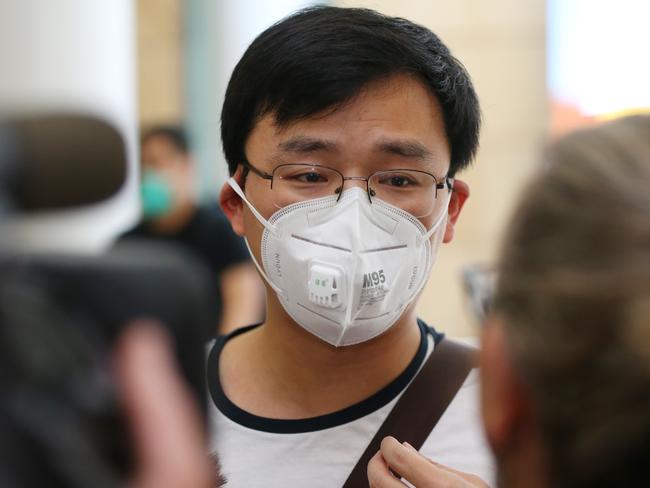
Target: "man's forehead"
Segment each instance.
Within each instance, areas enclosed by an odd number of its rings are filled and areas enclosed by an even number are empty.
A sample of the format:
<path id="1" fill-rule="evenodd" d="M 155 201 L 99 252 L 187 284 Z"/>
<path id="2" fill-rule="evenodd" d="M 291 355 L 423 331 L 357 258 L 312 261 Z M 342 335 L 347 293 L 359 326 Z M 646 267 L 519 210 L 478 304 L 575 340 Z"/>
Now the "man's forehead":
<path id="1" fill-rule="evenodd" d="M 182 152 L 175 142 L 167 136 L 160 134 L 156 134 L 148 137 L 142 142 L 142 150 L 162 150 L 167 151 Z"/>
<path id="2" fill-rule="evenodd" d="M 440 104 L 419 79 L 411 76 L 397 76 L 383 81 L 370 84 L 354 98 L 344 103 L 316 114 L 285 123 L 279 123 L 275 113 L 268 113 L 259 118 L 247 142 L 247 153 L 253 138 L 258 150 L 253 158 L 267 157 L 280 160 L 284 155 L 317 153 L 331 153 L 369 151 L 397 156 L 413 160 L 446 162 L 449 158 L 449 147 Z"/>
<path id="3" fill-rule="evenodd" d="M 298 124 L 306 122 L 316 122 L 332 118 L 339 118 L 346 115 L 360 121 L 374 119 L 387 105 L 396 104 L 401 108 L 405 108 L 403 104 L 428 107 L 436 115 L 442 115 L 442 110 L 438 98 L 428 86 L 419 77 L 408 74 L 397 73 L 390 76 L 368 82 L 363 86 L 351 97 L 328 106 L 314 113 L 299 117 L 293 120 L 284 120 L 279 115 L 278 110 L 270 110 L 260 118 L 268 116 L 279 134 Z M 401 110 L 391 115 L 394 117 L 405 111 Z M 375 107 L 376 111 L 371 110 L 367 107 Z M 383 114 L 378 118 L 382 119 Z"/>
<path id="4" fill-rule="evenodd" d="M 432 151 L 421 142 L 415 139 L 382 136 L 371 142 L 375 150 L 379 151 L 416 159 L 426 159 L 432 156 Z M 336 140 L 330 140 L 312 136 L 297 134 L 277 143 L 277 148 L 283 152 L 291 152 L 304 153 L 320 151 L 336 152 L 340 152 L 340 146 Z"/>

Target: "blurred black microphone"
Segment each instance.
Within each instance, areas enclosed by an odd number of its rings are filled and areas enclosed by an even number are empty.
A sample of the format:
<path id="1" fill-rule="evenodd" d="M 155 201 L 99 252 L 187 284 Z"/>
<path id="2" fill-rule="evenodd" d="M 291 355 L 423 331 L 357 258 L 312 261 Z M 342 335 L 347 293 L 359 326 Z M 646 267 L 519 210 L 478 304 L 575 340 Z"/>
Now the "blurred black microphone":
<path id="1" fill-rule="evenodd" d="M 6 118 L 0 119 L 0 193 L 11 208 L 20 211 L 31 211 L 72 207 L 97 203 L 115 194 L 125 182 L 127 171 L 127 156 L 125 144 L 119 132 L 105 121 L 87 115 L 55 114 L 42 116 Z"/>

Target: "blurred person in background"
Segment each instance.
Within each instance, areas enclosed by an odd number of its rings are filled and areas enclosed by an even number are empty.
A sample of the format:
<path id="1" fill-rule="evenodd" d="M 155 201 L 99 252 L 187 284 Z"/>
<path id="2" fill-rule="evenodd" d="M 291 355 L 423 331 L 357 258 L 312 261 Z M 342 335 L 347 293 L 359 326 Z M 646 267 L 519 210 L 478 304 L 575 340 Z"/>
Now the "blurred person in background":
<path id="1" fill-rule="evenodd" d="M 184 130 L 180 127 L 160 125 L 144 131 L 141 140 L 143 221 L 121 237 L 121 243 L 133 238 L 153 240 L 178 247 L 196 257 L 209 273 L 215 288 L 216 309 L 220 311 L 218 322 L 214 329 L 206 332 L 206 339 L 210 339 L 218 333 L 226 333 L 241 326 L 259 322 L 263 315 L 263 287 L 252 264 L 243 240 L 234 234 L 228 221 L 217 204 L 202 206 L 197 204 L 194 192 L 195 171 L 189 150 L 189 144 Z"/>
<path id="2" fill-rule="evenodd" d="M 500 487 L 601 488 L 619 486 L 650 486 L 650 440 L 650 115 L 622 119 L 575 133 L 557 142 L 546 155 L 547 169 L 527 186 L 506 236 L 498 270 L 499 276 L 493 310 L 483 330 L 481 366 L 483 420 L 487 435 L 498 462 Z M 462 477 L 432 462 L 393 439 L 387 439 L 369 466 L 370 486 L 403 486 L 400 475 L 417 487 L 462 486 Z M 451 475 L 457 477 L 458 485 L 445 482 Z"/>

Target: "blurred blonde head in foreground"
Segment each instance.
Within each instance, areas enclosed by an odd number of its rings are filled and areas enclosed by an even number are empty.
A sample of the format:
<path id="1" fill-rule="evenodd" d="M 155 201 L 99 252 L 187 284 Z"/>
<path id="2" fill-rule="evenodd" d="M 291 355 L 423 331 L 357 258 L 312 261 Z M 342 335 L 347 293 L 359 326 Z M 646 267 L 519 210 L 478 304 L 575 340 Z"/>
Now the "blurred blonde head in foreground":
<path id="1" fill-rule="evenodd" d="M 617 486 L 650 486 L 650 264 L 650 116 L 628 117 L 575 133 L 555 143 L 546 154 L 547 167 L 526 189 L 503 244 L 493 316 L 485 327 L 483 359 L 483 411 L 487 435 L 499 461 L 502 486 L 606 487 Z"/>

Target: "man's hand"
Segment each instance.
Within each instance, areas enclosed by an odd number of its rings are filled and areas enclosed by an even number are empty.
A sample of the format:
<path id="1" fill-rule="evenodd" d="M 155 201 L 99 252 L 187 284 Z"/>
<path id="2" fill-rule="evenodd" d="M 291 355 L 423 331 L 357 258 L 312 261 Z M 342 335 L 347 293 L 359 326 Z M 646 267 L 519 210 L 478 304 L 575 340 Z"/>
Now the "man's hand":
<path id="1" fill-rule="evenodd" d="M 135 472 L 129 486 L 133 488 L 213 488 L 217 485 L 215 464 L 208 459 L 198 409 L 194 403 L 186 386 L 180 379 L 175 363 L 170 342 L 161 327 L 151 323 L 143 322 L 127 326 L 119 341 L 116 357 L 116 369 L 119 391 L 131 433 L 135 456 Z"/>
<path id="2" fill-rule="evenodd" d="M 380 451 L 368 463 L 368 480 L 371 488 L 402 488 L 407 485 L 400 480 L 404 479 L 417 488 L 489 488 L 487 484 L 475 475 L 460 472 L 436 463 L 420 454 L 411 445 L 399 443 L 394 437 L 387 437 L 382 440 Z"/>

